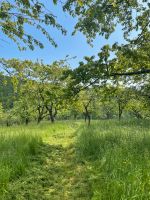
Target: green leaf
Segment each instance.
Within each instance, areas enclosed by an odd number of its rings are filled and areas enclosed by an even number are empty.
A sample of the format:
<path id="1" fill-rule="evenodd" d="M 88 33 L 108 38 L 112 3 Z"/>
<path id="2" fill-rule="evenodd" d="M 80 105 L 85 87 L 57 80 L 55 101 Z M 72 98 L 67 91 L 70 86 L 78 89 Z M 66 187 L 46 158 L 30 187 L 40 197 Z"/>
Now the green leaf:
<path id="1" fill-rule="evenodd" d="M 53 0 L 53 3 L 56 5 L 57 4 L 57 0 Z"/>
<path id="2" fill-rule="evenodd" d="M 81 0 L 77 0 L 78 4 L 81 6 L 83 6 L 83 1 Z"/>

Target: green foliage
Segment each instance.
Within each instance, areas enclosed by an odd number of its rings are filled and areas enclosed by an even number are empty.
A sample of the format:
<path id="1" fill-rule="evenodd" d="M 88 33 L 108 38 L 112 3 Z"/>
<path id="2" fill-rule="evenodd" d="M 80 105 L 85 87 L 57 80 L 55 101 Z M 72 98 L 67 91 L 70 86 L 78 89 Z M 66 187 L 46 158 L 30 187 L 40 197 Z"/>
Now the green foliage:
<path id="1" fill-rule="evenodd" d="M 32 102 L 27 100 L 29 99 L 25 98 L 28 96 L 25 97 L 21 99 L 21 98 L 17 101 L 15 101 L 14 106 L 12 112 L 12 113 L 20 123 L 24 123 L 28 124 L 35 116 L 35 114 L 33 112 L 34 106 L 30 103 Z"/>
<path id="2" fill-rule="evenodd" d="M 123 32 L 124 37 L 126 41 L 132 44 L 139 44 L 149 42 L 149 37 L 150 35 L 148 27 L 149 27 L 149 8 L 150 6 L 148 1 L 144 1 L 140 2 L 137 0 L 130 2 L 127 0 L 123 1 L 119 1 L 109 0 L 110 1 L 102 0 L 94 1 L 90 0 L 86 1 L 80 0 L 66 0 L 62 7 L 65 12 L 69 12 L 71 16 L 78 18 L 73 34 L 78 30 L 82 32 L 87 37 L 87 41 L 91 43 L 97 34 L 104 36 L 107 40 L 111 34 L 115 31 L 118 23 L 120 24 Z M 40 48 L 44 47 L 42 42 L 38 40 L 32 35 L 26 32 L 26 28 L 24 27 L 32 26 L 41 32 L 49 41 L 52 45 L 57 46 L 55 42 L 48 32 L 45 26 L 50 26 L 55 28 L 59 30 L 64 34 L 66 34 L 66 30 L 56 21 L 57 16 L 56 16 L 50 11 L 48 11 L 47 6 L 44 2 L 39 0 L 35 2 L 32 0 L 23 1 L 25 0 L 15 0 L 13 4 L 11 1 L 7 1 L 3 0 L 0 4 L 0 23 L 1 31 L 8 37 L 18 44 L 19 49 L 26 49 L 27 45 L 32 51 L 37 44 Z M 53 4 L 57 5 L 58 1 L 56 0 L 52 0 Z M 136 38 L 133 38 L 132 35 L 133 30 L 136 34 Z M 23 47 L 22 44 L 27 44 Z"/>
<path id="3" fill-rule="evenodd" d="M 12 103 L 14 95 L 13 94 L 13 86 L 11 82 L 11 78 L 9 76 L 5 76 L 2 74 L 0 74 L 0 100 L 2 103 L 4 110 L 6 110 L 12 108 Z"/>
<path id="4" fill-rule="evenodd" d="M 13 87 L 13 97 L 14 97 L 12 101 L 13 105 L 12 115 L 15 115 L 18 120 L 27 124 L 31 120 L 37 117 L 39 122 L 44 118 L 49 116 L 52 122 L 53 122 L 58 112 L 65 107 L 66 107 L 65 88 L 67 84 L 67 79 L 63 79 L 63 73 L 68 69 L 64 61 L 55 62 L 50 65 L 44 65 L 41 61 L 41 63 L 37 62 L 33 63 L 33 62 L 27 60 L 21 61 L 14 59 L 9 60 L 1 59 L 1 63 L 4 70 L 10 77 Z"/>
<path id="5" fill-rule="evenodd" d="M 4 93 L 5 84 L 3 80 L 1 84 L 2 95 L 1 99 L 3 106 L 5 115 L 4 120 L 7 124 L 20 123 L 25 123 L 27 124 L 31 121 L 36 119 L 38 123 L 44 119 L 48 119 L 54 122 L 56 118 L 62 119 L 75 118 L 79 115 L 79 118 L 84 117 L 90 121 L 91 117 L 96 118 L 100 117 L 105 118 L 111 118 L 116 117 L 117 112 L 120 120 L 124 111 L 132 117 L 133 117 L 133 107 L 130 106 L 126 109 L 129 100 L 134 99 L 141 99 L 143 101 L 145 116 L 148 116 L 149 104 L 149 97 L 148 93 L 149 87 L 149 75 L 140 75 L 139 78 L 136 77 L 129 79 L 129 77 L 125 78 L 111 78 L 110 73 L 115 72 L 114 63 L 110 66 L 111 61 L 109 57 L 111 48 L 106 45 L 99 54 L 99 60 L 95 62 L 94 57 L 85 57 L 86 64 L 80 62 L 80 67 L 71 72 L 65 60 L 58 61 L 48 65 L 46 65 L 41 62 L 34 62 L 26 60 L 22 61 L 15 59 L 8 60 L 0 59 L 4 72 L 1 79 L 7 81 L 8 93 L 10 90 L 10 94 Z M 8 107 L 5 101 L 9 95 L 10 98 Z M 139 87 L 134 87 L 138 84 L 139 82 Z"/>
<path id="6" fill-rule="evenodd" d="M 100 114 L 99 112 L 100 118 L 106 119 L 110 119 L 114 118 L 117 114 L 116 102 L 113 100 L 107 100 L 103 101 L 100 105 Z"/>
<path id="7" fill-rule="evenodd" d="M 149 31 L 150 15 L 149 10 L 150 6 L 149 1 L 143 1 L 139 2 L 138 0 L 130 1 L 127 0 L 123 1 L 116 0 L 118 1 L 112 0 L 107 1 L 105 0 L 99 0 L 95 1 L 91 0 L 86 1 L 82 1 L 67 0 L 63 7 L 65 11 L 69 12 L 73 17 L 78 17 L 78 20 L 76 24 L 74 33 L 77 31 L 81 31 L 87 38 L 87 42 L 92 42 L 94 38 L 98 35 L 105 36 L 106 39 L 115 31 L 118 24 L 120 24 L 123 32 L 124 37 L 127 41 L 135 44 L 144 42 L 144 43 L 149 41 L 150 32 Z M 136 36 L 133 39 L 132 34 L 133 30 Z"/>
<path id="8" fill-rule="evenodd" d="M 57 0 L 53 0 L 53 3 L 56 4 L 57 4 Z"/>
<path id="9" fill-rule="evenodd" d="M 127 107 L 127 111 L 128 109 L 130 113 L 135 117 L 139 119 L 146 118 L 150 118 L 150 114 L 148 102 L 146 101 L 142 98 L 138 99 L 131 99 L 128 104 Z"/>
<path id="10" fill-rule="evenodd" d="M 0 104 L 0 121 L 3 117 L 4 113 L 3 107 L 1 102 Z"/>
<path id="11" fill-rule="evenodd" d="M 0 26 L 1 32 L 16 43 L 21 51 L 29 47 L 32 51 L 35 47 L 35 45 L 41 47 L 39 48 L 43 48 L 44 46 L 42 42 L 26 31 L 26 27 L 30 27 L 29 26 L 33 27 L 41 32 L 48 40 L 52 45 L 56 47 L 57 45 L 53 39 L 50 35 L 45 26 L 50 26 L 59 30 L 64 34 L 66 34 L 66 30 L 56 21 L 56 16 L 54 16 L 52 12 L 48 10 L 44 2 L 40 1 L 26 0 L 28 1 L 20 0 L 15 0 L 14 2 L 2 0 L 0 3 Z M 56 4 L 57 1 L 52 1 Z"/>
<path id="12" fill-rule="evenodd" d="M 149 80 L 150 67 L 149 62 L 150 48 L 149 43 L 147 44 L 144 43 L 139 46 L 137 46 L 133 49 L 131 45 L 124 45 L 120 46 L 116 44 L 112 46 L 107 45 L 103 46 L 98 54 L 97 58 L 95 60 L 95 56 L 85 57 L 85 61 L 80 62 L 78 68 L 70 71 L 71 80 L 70 84 L 70 88 L 73 92 L 75 94 L 79 93 L 81 90 L 86 89 L 92 86 L 103 86 L 110 83 L 115 84 L 119 81 L 126 84 L 131 85 L 134 83 L 139 85 L 142 81 L 146 85 Z"/>

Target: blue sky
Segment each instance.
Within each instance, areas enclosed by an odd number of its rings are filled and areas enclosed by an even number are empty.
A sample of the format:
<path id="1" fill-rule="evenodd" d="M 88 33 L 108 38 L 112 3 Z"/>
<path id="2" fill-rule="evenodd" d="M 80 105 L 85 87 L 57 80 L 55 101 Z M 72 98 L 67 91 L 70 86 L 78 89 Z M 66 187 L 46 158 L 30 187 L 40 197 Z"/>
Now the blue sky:
<path id="1" fill-rule="evenodd" d="M 12 41 L 5 38 L 8 42 L 7 43 L 3 42 L 1 42 L 0 47 L 0 53 L 1 57 L 8 59 L 13 58 L 17 58 L 22 60 L 27 59 L 33 60 L 34 61 L 38 59 L 39 60 L 43 60 L 44 63 L 50 63 L 56 60 L 63 59 L 67 55 L 71 56 L 72 57 L 76 56 L 76 59 L 70 60 L 70 64 L 73 68 L 78 66 L 78 62 L 82 60 L 84 56 L 89 56 L 96 55 L 100 50 L 103 45 L 108 43 L 112 44 L 115 42 L 123 43 L 122 33 L 121 29 L 117 28 L 117 30 L 111 36 L 109 40 L 106 40 L 102 37 L 98 37 L 94 40 L 93 47 L 92 47 L 88 44 L 87 44 L 85 36 L 81 33 L 78 32 L 75 36 L 71 36 L 76 19 L 74 19 L 70 16 L 62 11 L 61 7 L 59 6 L 53 6 L 52 4 L 48 4 L 47 6 L 57 17 L 58 22 L 64 26 L 67 31 L 68 31 L 67 36 L 63 36 L 60 32 L 55 29 L 49 27 L 47 30 L 54 39 L 58 45 L 57 49 L 51 45 L 45 38 L 42 34 L 39 34 L 39 32 L 32 28 L 28 27 L 26 31 L 30 33 L 34 36 L 41 40 L 44 44 L 45 48 L 43 49 L 36 47 L 34 51 L 29 50 L 23 51 L 19 51 L 16 45 Z"/>

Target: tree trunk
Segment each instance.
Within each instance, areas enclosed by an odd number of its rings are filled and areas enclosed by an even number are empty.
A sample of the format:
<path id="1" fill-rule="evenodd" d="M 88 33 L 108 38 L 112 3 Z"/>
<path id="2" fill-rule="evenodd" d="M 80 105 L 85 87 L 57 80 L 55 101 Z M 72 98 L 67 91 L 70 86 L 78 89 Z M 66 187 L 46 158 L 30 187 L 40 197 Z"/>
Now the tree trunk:
<path id="1" fill-rule="evenodd" d="M 78 119 L 77 118 L 77 114 L 74 114 L 74 120 Z"/>
<path id="2" fill-rule="evenodd" d="M 119 111 L 118 109 L 119 114 L 118 112 L 119 122 L 121 120 L 123 109 L 121 107 L 121 103 L 119 101 Z"/>
<path id="3" fill-rule="evenodd" d="M 53 113 L 49 114 L 50 120 L 53 124 L 55 120 L 53 114 L 51 114 Z"/>
<path id="4" fill-rule="evenodd" d="M 7 120 L 6 125 L 8 128 L 10 125 L 10 124 Z"/>
<path id="5" fill-rule="evenodd" d="M 38 124 L 43 120 L 44 116 L 46 113 L 44 111 L 44 106 L 39 106 L 37 110 L 38 110 L 38 115 L 37 124 Z"/>
<path id="6" fill-rule="evenodd" d="M 40 123 L 42 119 L 41 116 L 38 116 L 37 124 L 39 124 Z"/>
<path id="7" fill-rule="evenodd" d="M 87 118 L 86 113 L 84 113 L 84 114 L 85 124 L 87 120 Z"/>
<path id="8" fill-rule="evenodd" d="M 29 123 L 29 118 L 26 118 L 25 120 L 25 124 L 28 125 Z"/>
<path id="9" fill-rule="evenodd" d="M 90 125 L 91 119 L 90 112 L 89 114 L 88 107 L 86 106 L 84 106 L 85 110 L 85 114 L 84 112 L 85 116 L 85 121 L 86 123 L 88 118 L 88 127 Z"/>
<path id="10" fill-rule="evenodd" d="M 91 117 L 88 113 L 88 126 L 90 126 L 91 121 Z"/>
<path id="11" fill-rule="evenodd" d="M 121 119 L 122 113 L 123 112 L 119 111 L 119 122 Z"/>
<path id="12" fill-rule="evenodd" d="M 54 123 L 55 122 L 55 118 L 57 114 L 57 110 L 58 109 L 54 108 L 54 113 L 53 110 L 52 104 L 50 107 L 46 106 L 47 109 L 49 113 L 49 117 L 51 122 Z"/>

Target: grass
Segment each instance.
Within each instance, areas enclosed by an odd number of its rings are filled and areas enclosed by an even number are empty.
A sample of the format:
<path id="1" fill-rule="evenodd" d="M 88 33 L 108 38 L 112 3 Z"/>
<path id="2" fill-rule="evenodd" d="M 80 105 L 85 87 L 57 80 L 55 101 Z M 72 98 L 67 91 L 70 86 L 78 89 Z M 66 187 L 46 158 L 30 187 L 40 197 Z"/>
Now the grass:
<path id="1" fill-rule="evenodd" d="M 91 198 L 91 192 L 88 180 L 88 178 L 83 165 L 76 158 L 74 143 L 75 137 L 75 132 L 81 123 L 63 122 L 59 122 L 55 124 L 51 124 L 45 123 L 38 126 L 33 124 L 27 127 L 23 126 L 7 128 L 2 128 L 0 132 L 1 132 L 1 143 L 5 140 L 5 145 L 1 146 L 1 150 L 5 156 L 5 160 L 0 160 L 1 165 L 3 165 L 3 169 L 9 169 L 8 179 L 3 178 L 6 177 L 6 171 L 2 171 L 0 167 L 1 181 L 1 192 L 0 199 L 5 200 L 27 200 L 25 199 L 34 200 L 57 200 L 62 199 L 67 200 L 80 199 L 87 200 Z M 23 170 L 16 170 L 17 160 L 19 159 Z M 11 165 L 9 165 L 10 159 L 7 152 L 11 155 L 11 161 Z M 4 140 L 4 132 L 6 138 Z M 14 153 L 11 154 L 13 148 Z"/>
<path id="2" fill-rule="evenodd" d="M 90 174 L 90 181 L 92 185 L 93 195 L 92 200 L 129 200 L 133 199 L 140 200 L 146 200 L 150 199 L 150 125 L 149 121 L 125 121 L 121 122 L 113 121 L 102 121 L 92 125 L 90 128 L 84 127 L 80 130 L 77 142 L 78 155 L 86 164 L 88 173 Z"/>
<path id="3" fill-rule="evenodd" d="M 9 182 L 18 178 L 25 173 L 25 169 L 30 165 L 31 158 L 36 155 L 38 147 L 42 144 L 42 140 L 39 136 L 34 134 L 28 130 L 22 127 L 13 127 L 9 128 L 0 128 L 0 194 L 1 198 L 5 195 L 7 187 Z"/>
<path id="4" fill-rule="evenodd" d="M 149 121 L 122 121 L 120 122 L 112 120 L 106 121 L 94 121 L 90 127 L 85 126 L 82 122 L 72 122 L 64 121 L 53 124 L 44 122 L 39 125 L 33 124 L 26 126 L 0 127 L 0 200 L 133 200 L 146 200 L 150 199 L 150 125 Z"/>

